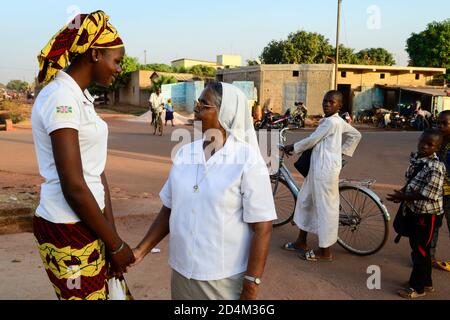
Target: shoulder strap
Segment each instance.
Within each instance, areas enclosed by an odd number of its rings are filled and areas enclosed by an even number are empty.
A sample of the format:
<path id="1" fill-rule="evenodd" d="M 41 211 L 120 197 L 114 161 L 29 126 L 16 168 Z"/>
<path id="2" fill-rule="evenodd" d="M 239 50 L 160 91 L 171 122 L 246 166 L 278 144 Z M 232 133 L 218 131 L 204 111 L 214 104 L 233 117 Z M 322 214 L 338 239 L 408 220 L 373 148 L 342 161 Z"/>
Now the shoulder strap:
<path id="1" fill-rule="evenodd" d="M 422 163 L 418 165 L 417 165 L 409 178 L 405 186 L 407 186 L 419 173 L 426 165 L 426 163 Z"/>

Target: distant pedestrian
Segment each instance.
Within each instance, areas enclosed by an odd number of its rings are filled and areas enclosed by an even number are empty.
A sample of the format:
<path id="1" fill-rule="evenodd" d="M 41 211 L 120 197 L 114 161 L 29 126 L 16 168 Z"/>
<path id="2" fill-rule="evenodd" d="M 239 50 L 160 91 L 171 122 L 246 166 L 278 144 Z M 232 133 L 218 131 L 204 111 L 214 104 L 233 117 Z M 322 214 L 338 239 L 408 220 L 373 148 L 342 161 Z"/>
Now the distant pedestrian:
<path id="1" fill-rule="evenodd" d="M 169 98 L 167 102 L 164 107 L 165 111 L 166 111 L 165 116 L 165 126 L 167 125 L 167 121 L 171 121 L 172 127 L 174 126 L 173 120 L 174 118 L 174 110 L 172 102 L 172 99 Z"/>
<path id="2" fill-rule="evenodd" d="M 402 208 L 404 214 L 409 215 L 410 227 L 411 233 L 409 237 L 409 241 L 412 251 L 411 255 L 413 266 L 409 281 L 406 287 L 398 291 L 400 296 L 407 299 L 413 299 L 425 296 L 427 292 L 433 292 L 431 252 L 430 254 L 431 241 L 438 216 L 443 214 L 443 186 L 446 174 L 445 165 L 439 159 L 436 153 L 440 148 L 442 141 L 442 136 L 439 130 L 432 129 L 428 129 L 424 131 L 419 140 L 417 152 L 412 154 L 410 160 L 410 165 L 405 175 L 408 182 L 405 187 L 400 190 L 394 190 L 394 194 L 388 194 L 387 200 L 395 202 L 403 202 Z"/>
<path id="3" fill-rule="evenodd" d="M 149 102 L 149 108 L 151 112 L 151 125 L 154 125 L 158 115 L 158 112 L 162 112 L 164 107 L 164 100 L 160 87 L 157 87 L 154 92 L 150 95 Z"/>

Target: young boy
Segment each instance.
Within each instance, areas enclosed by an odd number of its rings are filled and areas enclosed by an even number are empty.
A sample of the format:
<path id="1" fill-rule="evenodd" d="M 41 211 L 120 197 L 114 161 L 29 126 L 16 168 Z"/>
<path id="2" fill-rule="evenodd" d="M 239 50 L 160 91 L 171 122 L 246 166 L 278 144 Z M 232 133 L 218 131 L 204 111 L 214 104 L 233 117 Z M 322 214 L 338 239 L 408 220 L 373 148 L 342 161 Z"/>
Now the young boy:
<path id="1" fill-rule="evenodd" d="M 342 153 L 351 157 L 361 138 L 361 134 L 341 118 L 338 113 L 342 105 L 343 97 L 339 91 L 332 90 L 326 93 L 323 99 L 322 105 L 325 116 L 315 131 L 308 137 L 292 145 L 285 146 L 285 153 L 291 156 L 293 152 L 302 153 L 307 150 L 313 148 L 309 172 L 298 195 L 294 217 L 294 221 L 300 230 L 296 241 L 286 243 L 282 248 L 292 251 L 297 251 L 300 258 L 309 261 L 332 261 L 330 247 L 337 241 L 339 214 L 339 176 L 342 165 Z M 307 249 L 307 232 L 317 234 L 319 239 L 319 249 L 311 250 Z M 343 145 L 343 135 L 347 139 Z"/>
<path id="2" fill-rule="evenodd" d="M 435 255 L 439 232 L 439 229 L 442 225 L 444 216 L 445 216 L 449 233 L 450 235 L 450 110 L 445 110 L 440 113 L 438 117 L 438 127 L 443 136 L 443 142 L 439 151 L 438 154 L 439 159 L 444 163 L 447 173 L 444 183 L 444 189 L 443 206 L 444 214 L 439 216 L 436 222 L 435 230 L 432 239 L 430 252 L 433 266 L 450 272 L 450 261 L 436 261 Z"/>
<path id="3" fill-rule="evenodd" d="M 440 161 L 436 154 L 440 147 L 442 142 L 442 136 L 439 130 L 429 129 L 424 131 L 419 140 L 417 153 L 411 154 L 410 165 L 406 173 L 406 179 L 410 180 L 408 184 L 401 190 L 394 190 L 394 193 L 387 196 L 387 200 L 392 201 L 397 203 L 403 201 L 405 202 L 404 210 L 408 210 L 413 216 L 412 225 L 412 233 L 409 240 L 412 251 L 411 255 L 413 264 L 413 268 L 409 280 L 409 285 L 398 292 L 401 297 L 409 299 L 413 299 L 425 296 L 427 292 L 433 292 L 434 290 L 432 283 L 432 267 L 430 251 L 431 238 L 433 234 L 437 216 L 443 213 L 443 186 L 446 172 L 444 164 Z"/>

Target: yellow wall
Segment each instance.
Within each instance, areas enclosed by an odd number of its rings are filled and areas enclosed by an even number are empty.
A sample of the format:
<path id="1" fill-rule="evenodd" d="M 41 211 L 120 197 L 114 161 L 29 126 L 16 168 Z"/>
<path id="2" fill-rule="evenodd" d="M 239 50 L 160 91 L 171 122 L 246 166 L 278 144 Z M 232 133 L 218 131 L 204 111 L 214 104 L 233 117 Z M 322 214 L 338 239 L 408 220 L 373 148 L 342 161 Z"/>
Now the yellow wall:
<path id="1" fill-rule="evenodd" d="M 204 61 L 196 60 L 183 59 L 181 60 L 174 61 L 171 63 L 172 67 L 180 68 L 183 67 L 187 69 L 192 67 L 196 65 L 202 65 L 209 66 L 215 68 L 217 68 L 218 67 L 216 63 Z"/>
<path id="2" fill-rule="evenodd" d="M 364 70 L 360 71 L 341 70 L 338 72 L 337 83 L 340 84 L 351 84 L 352 88 L 379 85 L 413 86 L 426 86 L 428 82 L 432 80 L 432 76 L 428 76 L 426 73 L 422 73 L 418 72 L 419 76 L 419 80 L 416 80 L 416 73 L 380 71 L 373 72 Z M 346 71 L 346 76 L 344 79 L 342 76 L 342 71 Z M 381 74 L 385 75 L 384 79 L 379 78 Z"/>
<path id="3" fill-rule="evenodd" d="M 241 56 L 237 55 L 217 55 L 217 64 L 220 65 L 233 67 L 237 67 L 242 66 L 242 60 Z"/>

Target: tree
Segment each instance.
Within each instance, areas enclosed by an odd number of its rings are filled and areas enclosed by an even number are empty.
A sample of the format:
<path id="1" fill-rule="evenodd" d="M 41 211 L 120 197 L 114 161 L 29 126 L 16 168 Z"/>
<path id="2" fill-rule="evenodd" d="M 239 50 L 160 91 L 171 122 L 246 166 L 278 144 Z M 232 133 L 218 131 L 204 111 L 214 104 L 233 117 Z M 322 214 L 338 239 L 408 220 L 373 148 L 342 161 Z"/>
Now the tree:
<path id="1" fill-rule="evenodd" d="M 265 47 L 264 47 L 263 51 L 260 57 L 260 60 L 265 64 L 279 64 L 283 63 L 283 55 L 284 41 L 279 41 L 273 40 Z"/>
<path id="2" fill-rule="evenodd" d="M 260 58 L 263 63 L 268 64 L 291 64 L 314 63 L 326 63 L 329 58 L 333 53 L 333 49 L 328 40 L 322 35 L 318 33 L 310 32 L 301 30 L 294 33 L 289 34 L 286 40 L 281 40 L 279 41 L 273 40 L 264 48 Z"/>
<path id="3" fill-rule="evenodd" d="M 354 49 L 346 47 L 343 44 L 339 45 L 339 64 L 359 64 L 359 60 L 354 51 L 356 51 Z M 332 60 L 334 61 L 331 63 L 334 63 L 335 55 L 335 50 L 333 48 Z"/>
<path id="4" fill-rule="evenodd" d="M 189 73 L 202 77 L 215 77 L 216 73 L 216 71 L 213 67 L 202 65 L 195 65 L 189 69 Z"/>
<path id="5" fill-rule="evenodd" d="M 364 49 L 359 51 L 356 55 L 359 64 L 372 65 L 384 65 L 391 66 L 396 63 L 394 59 L 392 54 L 383 48 L 370 48 Z"/>
<path id="6" fill-rule="evenodd" d="M 253 59 L 249 59 L 246 61 L 248 66 L 253 66 L 262 64 L 260 63 L 262 62 L 258 59 L 252 60 Z"/>
<path id="7" fill-rule="evenodd" d="M 450 82 L 450 19 L 445 20 L 441 22 L 432 21 L 432 23 L 428 24 L 426 29 L 419 33 L 412 33 L 410 37 L 407 39 L 406 50 L 410 59 L 409 66 L 430 67 L 443 67 L 447 69 L 447 73 L 444 77 Z"/>
<path id="8" fill-rule="evenodd" d="M 21 80 L 12 80 L 8 82 L 6 86 L 8 90 L 22 91 L 26 90 L 29 86 L 30 85 L 26 82 Z"/>
<path id="9" fill-rule="evenodd" d="M 144 65 L 141 65 L 139 69 L 142 70 L 148 70 L 160 72 L 174 72 L 173 68 L 171 66 L 164 64 L 148 64 Z"/>

